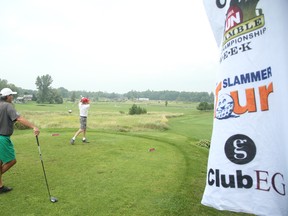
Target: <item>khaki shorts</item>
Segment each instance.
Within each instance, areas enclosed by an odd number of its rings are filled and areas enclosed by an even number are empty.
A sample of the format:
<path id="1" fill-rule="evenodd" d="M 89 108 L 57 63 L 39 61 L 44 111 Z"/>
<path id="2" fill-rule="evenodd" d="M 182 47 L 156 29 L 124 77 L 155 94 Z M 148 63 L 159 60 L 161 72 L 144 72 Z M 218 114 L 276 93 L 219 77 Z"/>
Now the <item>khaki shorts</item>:
<path id="1" fill-rule="evenodd" d="M 85 130 L 87 126 L 87 117 L 80 116 L 80 129 Z"/>
<path id="2" fill-rule="evenodd" d="M 15 153 L 14 146 L 11 140 L 10 141 L 10 136 L 4 136 L 0 135 L 0 162 L 1 160 L 4 164 L 9 162 L 15 159 Z"/>

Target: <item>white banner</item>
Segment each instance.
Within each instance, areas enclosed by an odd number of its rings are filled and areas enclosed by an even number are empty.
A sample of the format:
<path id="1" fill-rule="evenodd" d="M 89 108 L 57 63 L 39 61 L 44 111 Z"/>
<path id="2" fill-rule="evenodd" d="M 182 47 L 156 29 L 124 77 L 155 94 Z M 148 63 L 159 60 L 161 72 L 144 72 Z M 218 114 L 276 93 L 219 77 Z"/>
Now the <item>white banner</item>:
<path id="1" fill-rule="evenodd" d="M 202 200 L 202 204 L 221 210 L 226 210 L 271 216 L 282 215 L 288 216 L 288 116 L 286 112 L 288 108 L 288 19 L 287 13 L 288 9 L 288 0 L 203 0 L 219 49 L 220 55 L 219 71 L 215 71 L 217 79 L 215 94 L 215 109 L 212 138 L 207 168 L 207 177 L 205 190 Z"/>

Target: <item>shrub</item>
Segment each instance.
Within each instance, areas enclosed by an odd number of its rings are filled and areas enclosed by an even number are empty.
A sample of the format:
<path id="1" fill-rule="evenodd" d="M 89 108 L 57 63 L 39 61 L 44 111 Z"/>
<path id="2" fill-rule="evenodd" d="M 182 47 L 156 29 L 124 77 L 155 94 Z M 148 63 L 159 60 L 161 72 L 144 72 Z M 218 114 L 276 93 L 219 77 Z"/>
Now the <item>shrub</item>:
<path id="1" fill-rule="evenodd" d="M 200 105 L 197 106 L 197 110 L 205 111 L 208 110 L 213 110 L 214 108 L 214 104 L 210 104 L 206 102 L 202 102 L 198 104 Z"/>
<path id="2" fill-rule="evenodd" d="M 131 108 L 129 110 L 129 115 L 133 115 L 138 114 L 136 115 L 142 114 L 146 114 L 147 112 L 148 111 L 144 108 L 141 108 L 141 107 L 134 104 L 133 104 Z"/>

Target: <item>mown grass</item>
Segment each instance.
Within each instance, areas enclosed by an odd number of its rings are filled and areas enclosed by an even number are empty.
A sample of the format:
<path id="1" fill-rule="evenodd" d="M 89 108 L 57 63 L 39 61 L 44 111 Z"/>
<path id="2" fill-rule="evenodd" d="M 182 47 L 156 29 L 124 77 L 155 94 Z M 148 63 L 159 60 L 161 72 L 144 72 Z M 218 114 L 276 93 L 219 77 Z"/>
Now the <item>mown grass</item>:
<path id="1" fill-rule="evenodd" d="M 79 126 L 78 119 L 78 111 L 75 107 L 70 115 L 67 104 L 38 106 L 34 104 L 17 104 L 16 108 L 26 117 L 41 127 L 41 132 L 39 139 L 51 193 L 58 198 L 59 202 L 54 204 L 49 201 L 35 138 L 30 130 L 16 130 L 12 138 L 15 145 L 18 163 L 8 172 L 4 176 L 5 183 L 14 188 L 13 192 L 0 196 L 1 208 L 1 215 L 106 215 L 131 215 L 140 216 L 151 215 L 155 216 L 184 215 L 242 215 L 234 213 L 219 211 L 204 206 L 200 203 L 205 186 L 208 149 L 195 145 L 200 139 L 210 139 L 212 128 L 212 112 L 200 112 L 195 109 L 195 104 L 184 104 L 178 103 L 170 104 L 166 107 L 159 102 L 145 104 L 148 115 L 130 116 L 122 112 L 127 112 L 132 103 L 114 103 L 98 103 L 92 104 L 88 119 L 89 128 L 87 134 L 90 144 L 82 144 L 79 136 L 74 146 L 68 142 Z M 149 151 L 152 147 L 156 151 Z"/>

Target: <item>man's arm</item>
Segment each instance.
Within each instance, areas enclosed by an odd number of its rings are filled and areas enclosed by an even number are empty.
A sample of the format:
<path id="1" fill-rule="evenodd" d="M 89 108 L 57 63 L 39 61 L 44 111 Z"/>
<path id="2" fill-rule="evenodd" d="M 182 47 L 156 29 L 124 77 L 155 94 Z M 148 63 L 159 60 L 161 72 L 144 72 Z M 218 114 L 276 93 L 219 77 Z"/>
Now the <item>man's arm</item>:
<path id="1" fill-rule="evenodd" d="M 33 129 L 34 131 L 35 136 L 39 135 L 40 132 L 38 128 L 33 124 L 23 117 L 22 118 L 21 116 L 16 119 L 16 120 L 22 124 L 28 127 Z"/>

